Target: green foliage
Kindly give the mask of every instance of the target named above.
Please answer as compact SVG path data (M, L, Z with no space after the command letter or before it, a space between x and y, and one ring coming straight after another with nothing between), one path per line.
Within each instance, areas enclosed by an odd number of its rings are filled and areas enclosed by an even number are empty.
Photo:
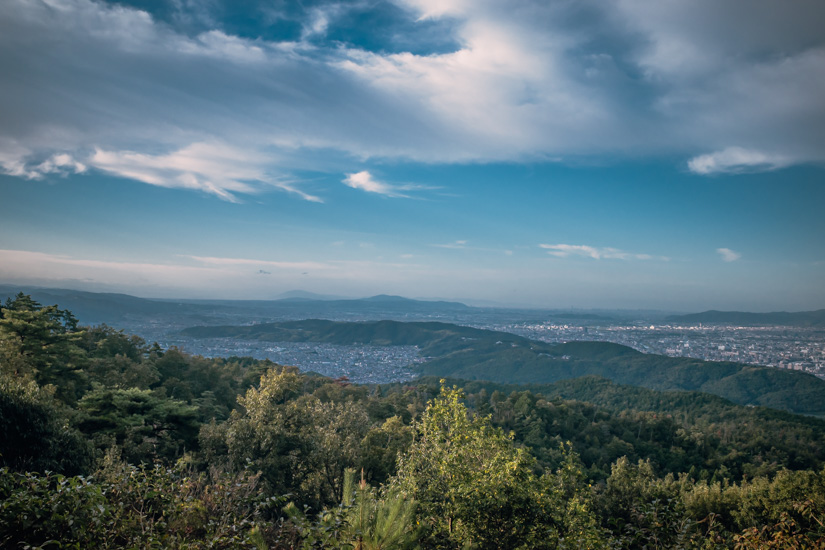
M54 471L70 475L87 472L91 465L91 456L89 447L80 434L67 426L67 413L53 398L51 389L41 389L33 379L0 371L0 466L7 467L14 471Z
M381 499L376 495L376 491L367 484L362 474L361 480L357 487L353 489L354 469L347 469L345 474L342 504L348 508L348 528L345 533L353 543L354 550L405 550L417 547L417 541L420 529L416 528L415 519L416 502L402 497L397 491L389 490Z
M70 402L77 398L77 393L84 383L83 368L85 360L84 352L78 345L83 332L77 329L77 321L70 312L58 309L56 305L45 307L20 292L14 299L7 299L5 306L0 307L0 339L16 343L20 359L15 363L26 370L22 373L31 373L39 384L55 384L59 398Z
M527 445L543 468L552 470L560 464L561 457L557 451L559 443L570 440L585 465L588 476L595 481L607 479L612 463L624 455L633 462L648 458L657 472L689 473L698 479L727 478L735 480L762 475L771 475L783 469L820 469L825 463L825 421L764 408L739 406L712 395L693 392L660 392L643 388L618 385L602 378L587 377L548 385L517 386L484 382L461 382L468 394L467 402L477 410L491 415L492 423L514 433L516 441ZM428 378L417 381L419 390L428 393L438 391L437 379Z
M82 477L65 477L59 474L13 473L3 467L0 471L0 546L7 548L26 545L30 547L63 546L73 546L77 548L87 548L97 545L97 530L103 530L112 519L101 487Z
M369 428L369 419L364 409L351 402L324 402L312 395L301 395L303 380L295 368L273 368L262 377L258 388L251 388L238 400L244 412L234 412L225 424L211 426L202 431L201 443L209 460L226 453L226 466L234 472L249 468L263 473L262 479L269 490L276 494L293 493L301 504L311 504L317 508L340 500L344 469L358 465L361 457L361 443Z
M341 322L318 320L306 320L241 326L195 327L183 330L184 334L194 337L232 337L270 341L333 343L337 344L416 345L427 360L417 367L422 375L525 384L550 383L595 375L620 383L660 390L700 391L720 396L740 404L765 406L806 414L825 414L825 382L809 374L765 367L644 354L626 346L604 342L574 342L551 344L529 340L512 334L436 322L419 322L405 323L393 321Z
M405 454L412 442L413 436L411 427L404 424L400 416L392 416L382 424L371 428L362 441L362 453L361 464L371 480L375 483L383 483L396 473L396 458L400 455Z
M595 377L527 387L485 382L461 382L468 395L431 379L382 387L356 386L249 358L208 359L154 346L105 326L79 330L71 314L20 295L0 309L0 547L135 548L601 548L822 548L825 537L825 421L758 407L743 407L701 392L666 392L620 385ZM529 374L549 360L557 374L574 374L578 368L621 369L633 380L650 372L652 359L622 346L583 343L551 347L514 337L492 342L489 332L438 323L409 324L389 322L353 324L307 321L279 327L298 339L329 329L330 338L353 341L421 343L427 351L465 366L485 356L476 373L512 359L512 371ZM737 399L782 404L798 388L779 374L733 364L666 363L648 383L703 388L735 382L724 391L739 392ZM92 471L90 448L96 447L102 468L90 477L66 477ZM362 482L355 487L352 468L362 468ZM817 393L798 393L800 404Z
M692 525L679 498L679 487L671 476L661 479L656 477L649 462L641 461L636 465L632 465L625 457L613 464L612 472L599 499L602 517L607 518L611 528L624 548L667 548L684 547L689 537L689 530Z
M588 511L587 494L569 485L580 483L567 476L534 476L533 471L534 462L525 449L514 447L512 436L492 427L486 418L470 415L461 402L462 395L459 390L442 388L441 395L430 402L420 421L415 426L415 439L407 454L399 457L398 472L389 485L401 494L419 501L418 519L426 528L425 547L461 548L469 545L480 548L557 547L559 543L574 544L587 542L598 545L601 539Z
M266 519L268 511L282 504L282 500L263 498L258 489L256 476L229 476L215 472L208 474L191 473L183 464L172 468L127 466L110 456L105 468L94 477L65 477L61 475L17 474L0 468L0 547L110 548L204 548L227 549L275 547L282 534L278 525Z
M285 512L300 534L303 549L315 548L365 550L404 550L416 548L420 529L416 527L415 516L416 503L391 492L380 498L376 491L367 484L363 477L356 488L353 483L354 469L347 469L344 474L343 497L340 504L320 512L314 520L307 516L307 510L301 511L292 501L284 508Z
M85 394L78 404L79 413L74 420L75 425L92 440L101 452L113 445L120 447L128 461L136 464L153 461L158 458L173 460L183 454L184 450L196 448L199 427L196 419L197 409L180 401L158 397L149 390L132 389L112 389L99 387Z

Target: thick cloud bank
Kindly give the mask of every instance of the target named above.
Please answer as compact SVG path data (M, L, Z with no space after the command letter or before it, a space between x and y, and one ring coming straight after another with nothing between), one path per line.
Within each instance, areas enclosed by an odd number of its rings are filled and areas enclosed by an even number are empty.
M541 160L577 157L669 155L682 159L686 168L700 175L770 169L825 159L825 8L818 0L741 2L708 0L590 2L398 0L387 5L408 34L360 25L351 3L319 3L289 17L302 19L298 36L281 40L259 28L242 33L220 17L195 12L165 19L138 9L91 0L6 0L0 14L0 167L5 173L27 178L98 171L151 184L202 190L228 200L276 187L306 200L321 200L289 177L293 171L337 158L335 167L353 187L392 195L377 180L358 177L364 159L398 159L434 163ZM272 7L263 25L275 26L284 16Z

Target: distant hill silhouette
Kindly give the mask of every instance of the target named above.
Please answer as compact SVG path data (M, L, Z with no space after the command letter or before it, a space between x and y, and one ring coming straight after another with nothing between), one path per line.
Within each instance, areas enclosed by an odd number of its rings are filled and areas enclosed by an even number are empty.
M381 317L396 317L403 318L409 315L424 317L435 314L465 313L476 309L458 302L416 300L397 296L381 295L358 299L342 299L332 296L317 295L301 291L291 291L285 298L273 300L150 299L115 293L101 293L64 289L58 289L13 285L0 285L0 300L4 301L20 292L30 295L43 305L60 304L62 308L70 310L83 324L96 324L105 323L114 326L125 324L147 322L157 325L169 324L178 327L199 324L219 324L243 319L258 320L277 318L297 318L352 315L376 318Z
M99 293L65 289L56 289L7 285L0 285L0 299L5 302L6 298L15 296L19 291L29 295L36 301L44 305L60 304L61 308L70 310L83 324L116 323L135 317L150 318L177 316L183 316L199 318L208 313L215 311L216 306L182 301L145 299L129 295L116 293Z
M732 311L723 311L711 310L700 313L672 316L667 318L666 321L683 324L727 324L745 326L774 325L809 327L825 327L825 308L816 311L794 312L781 312L759 313Z

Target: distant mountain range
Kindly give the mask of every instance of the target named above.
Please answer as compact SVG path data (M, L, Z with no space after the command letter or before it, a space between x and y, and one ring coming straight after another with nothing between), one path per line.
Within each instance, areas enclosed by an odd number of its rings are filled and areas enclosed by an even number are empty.
M43 305L59 304L61 308L71 310L82 324L105 324L138 332L147 326L158 327L166 326L175 329L196 325L247 324L281 320L316 318L361 320L374 319L416 320L435 319L461 323L480 323L495 317L495 321L520 322L529 318L541 322L552 320L590 324L602 324L623 317L636 317L641 312L615 312L616 317L612 318L600 312L536 310L509 308L473 307L460 302L441 300L423 300L383 294L359 299L351 299L296 290L290 291L273 300L167 299L150 299L115 293L100 293L76 290L47 288L0 284L0 301L22 292L30 295Z
M759 313L732 311L720 311L712 310L699 313L667 317L666 321L682 324L724 324L744 326L776 325L787 326L814 327L825 327L825 308L816 311L796 312L781 312Z
M347 298L341 296L321 294L300 290L292 290L281 294L275 299L280 300L287 300L291 299L304 300L343 300Z
M247 324L274 321L314 318L361 320L377 319L416 320L434 319L464 324L507 322L541 322L581 323L585 325L600 325L648 319L662 319L665 315L656 311L549 310L472 307L460 302L440 300L420 300L384 294L358 299L349 299L297 290L285 293L275 300L151 299L116 293L100 293L76 290L0 284L0 301L24 291L43 305L57 304L73 312L82 324L105 324L134 331L147 326L176 329L197 325ZM809 327L825 327L825 310L805 312L748 313L715 311L666 317L667 322L683 324L779 325Z
M61 309L68 309L84 324L98 324L102 323L115 324L135 318L148 318L165 319L182 316L189 318L207 318L209 313L214 311L214 306L178 301L145 299L124 294L110 293L96 293L76 290L29 287L23 287L12 285L0 285L0 299L4 302L8 297L12 297L21 292L29 295L38 302L44 305L58 304Z
M443 315L471 312L475 309L458 302L414 300L397 296L379 295L361 299L343 299L299 291L290 291L285 298L274 300L245 300L149 299L114 293L97 293L76 290L0 285L0 300L4 301L20 292L31 295L33 299L45 305L59 304L61 308L71 310L83 325L104 323L119 327L145 323L157 325L168 324L179 328L196 324L215 324L223 322L249 322L265 320L333 316L359 316L368 318Z
M317 320L241 326L193 327L182 331L183 335L195 338L227 337L268 341L317 342L340 344L417 345L426 361L417 366L418 372L424 375L517 384L544 384L594 375L619 383L657 390L697 391L716 395L742 405L758 405L805 414L825 415L825 381L807 373L727 362L718 362L644 354L626 346L602 342L574 342L551 344L529 340L512 334L436 322L410 323L391 321L363 322L337 322Z

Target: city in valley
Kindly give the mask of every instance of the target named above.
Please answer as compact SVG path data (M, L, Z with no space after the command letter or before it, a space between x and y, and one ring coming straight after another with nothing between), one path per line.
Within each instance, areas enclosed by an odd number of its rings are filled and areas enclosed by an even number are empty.
M702 325L690 326L663 324L632 324L597 327L547 323L525 323L499 326L491 328L515 333L532 339L550 342L562 342L578 340L593 341L606 341L625 345L643 352L676 357L689 357L713 361L728 361L804 371L825 378L825 329L778 326L742 327L719 325Z
M735 326L710 324L682 325L643 320L598 324L593 322L513 321L514 311L495 312L487 309L479 320L468 316L452 318L441 315L406 317L402 320L436 320L515 334L534 340L552 343L575 341L602 341L625 345L645 353L678 357L688 357L711 361L727 361L808 372L825 379L825 329L812 327L774 326ZM158 339L165 346L177 346L190 353L219 357L248 356L296 366L304 370L334 377L346 376L353 381L367 383L383 383L408 380L415 376L414 366L423 361L416 346L343 345L285 342L273 342L227 338L196 339L156 328L143 335L148 339ZM359 317L339 316L336 320L365 320ZM504 318L500 322L494 319L498 315ZM137 334L142 332L139 327L134 327Z

